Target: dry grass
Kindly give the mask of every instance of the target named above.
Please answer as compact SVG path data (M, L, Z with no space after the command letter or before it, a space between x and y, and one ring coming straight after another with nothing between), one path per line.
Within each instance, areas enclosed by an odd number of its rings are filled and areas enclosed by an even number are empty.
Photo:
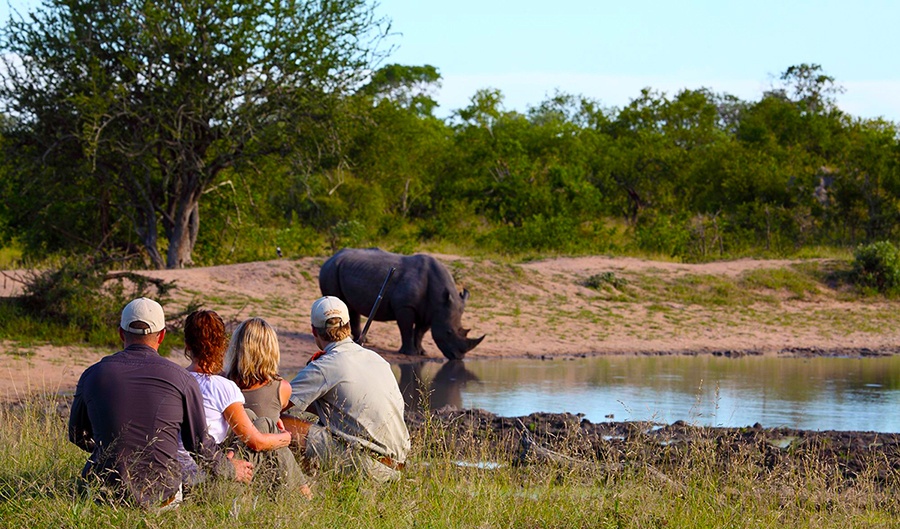
M599 440L586 435L575 416L563 416L562 423L544 422L537 417L523 418L522 423L471 413L432 415L413 420L414 452L402 482L382 486L323 474L317 477L312 503L289 491L273 496L261 488L224 483L197 490L188 502L172 513L152 514L127 506L97 504L76 490L77 475L86 455L65 441L66 406L53 399L36 399L0 410L0 522L5 527L207 527L219 526L304 527L619 527L892 527L898 515L897 477L890 461L873 456L864 469L849 476L841 462L824 456L830 453L827 441L810 444L773 461L770 447L700 429L687 438L663 443L646 425L623 423L623 435ZM520 441L523 435L534 442L523 457Z

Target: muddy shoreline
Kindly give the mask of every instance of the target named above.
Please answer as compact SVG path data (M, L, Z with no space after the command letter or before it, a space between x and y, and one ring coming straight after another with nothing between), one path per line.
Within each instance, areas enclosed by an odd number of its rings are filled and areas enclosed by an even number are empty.
M497 463L514 465L551 464L571 469L598 468L618 472L635 465L648 465L663 472L678 467L690 467L701 456L725 472L734 464L750 465L765 473L820 473L824 477L849 484L863 475L886 487L896 487L900 481L900 434L836 430L816 431L787 428L764 428L759 425L737 428L694 426L681 421L670 424L643 422L613 422L593 423L576 414L536 413L521 417L501 417L482 410L445 408L428 413L408 413L407 420L413 433L426 439L422 451L436 454L446 450L463 462L483 453L502 455Z

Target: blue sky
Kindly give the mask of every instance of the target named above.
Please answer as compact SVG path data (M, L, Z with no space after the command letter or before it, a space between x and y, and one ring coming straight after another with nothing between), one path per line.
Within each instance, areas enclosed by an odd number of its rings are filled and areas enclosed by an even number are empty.
M842 109L858 117L883 117L900 123L900 1L843 1L757 0L750 2L694 0L671 1L653 0L612 1L596 0L455 0L449 3L420 0L381 0L378 12L392 19L394 35L389 41L397 47L387 61L405 64L430 64L439 68L444 80L437 98L441 115L465 106L477 89L491 87L503 91L506 109L526 110L557 90L598 99L605 107L622 107L647 86L671 95L684 88L704 88L732 94L746 100L757 100L789 66L803 63L818 64L847 91L837 99Z
M716 92L727 92L746 100L756 100L788 66L804 63L819 64L847 91L838 99L840 108L858 117L883 117L900 123L900 0L766 0L742 1L683 0L679 1L535 0L380 0L378 13L393 20L393 34L388 42L396 48L387 61L410 65L430 64L439 68L444 80L437 95L440 116L466 106L477 89L498 88L505 95L505 108L522 111L539 103L556 90L591 97L608 107L623 107L646 86L671 95L684 88L708 88ZM38 0L11 0L13 7L35 5ZM0 20L7 19L7 1L0 0Z

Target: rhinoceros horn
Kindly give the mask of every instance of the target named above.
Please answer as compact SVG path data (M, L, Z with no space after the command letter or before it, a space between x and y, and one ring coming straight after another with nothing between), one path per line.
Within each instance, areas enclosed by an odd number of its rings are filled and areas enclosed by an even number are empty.
M474 348L481 343L486 336L487 335L484 335L479 338L471 339L472 338L467 338L468 351Z

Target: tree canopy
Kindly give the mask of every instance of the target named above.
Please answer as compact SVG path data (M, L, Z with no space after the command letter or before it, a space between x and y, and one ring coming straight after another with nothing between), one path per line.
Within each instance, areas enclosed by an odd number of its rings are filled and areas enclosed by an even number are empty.
M49 32L57 18L7 29L6 42L19 55L34 48L37 58L17 65L0 95L9 104L2 139L0 234L15 238L34 256L61 251L136 251L153 265L181 266L193 259L206 264L275 257L276 245L287 255L319 254L346 246L381 245L395 251L414 252L428 244L480 251L521 254L643 252L696 260L741 256L785 256L819 245L852 248L862 243L900 238L900 135L896 124L878 119L859 119L842 112L835 97L842 89L817 64L788 67L774 87L754 102L700 88L668 94L648 87L621 108L606 107L599 101L559 91L522 113L506 109L499 89L476 90L468 104L439 119L434 94L442 81L437 67L390 64L374 69L377 53L344 28L366 30L377 41L382 25L363 4L341 3L348 11L329 22L294 19L293 33L310 24L336 40L316 37L324 50L346 45L325 70L294 37L273 37L288 26L260 14L268 26L242 26L234 13L253 6L220 6L221 32L204 45L194 26L155 52L149 40L134 63L128 38L115 46L71 45L74 28L95 27L71 23L73 10L65 7L66 31ZM255 35L251 48L220 44ZM205 230L199 230L200 204L204 207ZM290 68L280 67L277 58L291 57Z
M65 248L74 240L96 250L138 242L154 266L180 267L191 262L200 227L201 198L237 167L247 172L267 157L312 150L320 156L337 150L332 117L342 98L362 82L372 65L380 61L379 41L388 27L363 0L256 0L115 1L47 0L32 13L11 19L4 28L0 45L5 52L0 97L9 120L3 134L8 168L6 187L18 196L7 217L9 230L38 234L31 227L40 225L39 237L21 237L28 247Z

